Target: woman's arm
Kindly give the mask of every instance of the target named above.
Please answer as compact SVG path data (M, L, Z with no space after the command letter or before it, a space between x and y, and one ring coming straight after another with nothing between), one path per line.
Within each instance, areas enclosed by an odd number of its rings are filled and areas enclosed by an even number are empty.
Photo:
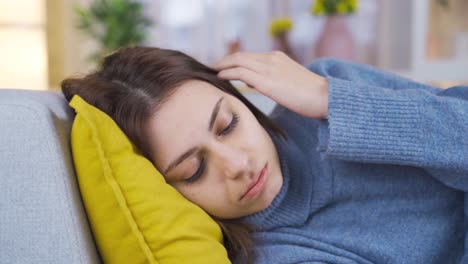
M309 66L310 70L327 78L329 99L328 120L323 122L320 129L321 138L320 147L329 157L352 161L393 164L415 166L424 168L432 175L447 185L468 192L468 87L453 87L446 90L429 86L374 69L368 66L335 60L321 60Z
M332 158L352 161L417 166L425 169L438 179L447 185L468 192L468 87L454 87L446 90L422 84L363 65L331 59L318 60L308 67L311 72L305 73L301 67L281 53L259 54L250 54L245 53L228 56L215 67L220 70L219 77L227 79L240 79L285 107L305 116L317 118L329 118L322 123L320 130L320 149Z

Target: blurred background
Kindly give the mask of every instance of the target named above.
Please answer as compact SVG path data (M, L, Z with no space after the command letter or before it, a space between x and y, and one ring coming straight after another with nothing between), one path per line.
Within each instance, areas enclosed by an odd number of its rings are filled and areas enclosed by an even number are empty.
M239 51L265 52L277 49L282 50L297 61L305 65L320 57L330 56L369 64L420 81L443 87L468 83L468 0L230 0L0 0L0 88L36 89L40 90L59 89L60 80L71 75L90 72L95 68L100 57L120 47L131 45L156 46L184 51L206 64L211 65L227 54Z

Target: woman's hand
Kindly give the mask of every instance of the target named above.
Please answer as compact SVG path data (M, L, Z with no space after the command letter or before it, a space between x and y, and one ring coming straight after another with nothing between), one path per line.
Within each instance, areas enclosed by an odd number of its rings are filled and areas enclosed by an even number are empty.
M310 71L294 61L282 52L275 51L270 53L236 53L227 56L217 63L213 68L219 71L218 77L229 80L239 80L244 82L266 96L285 107L295 112L308 117L326 119L328 114L328 83L325 78Z

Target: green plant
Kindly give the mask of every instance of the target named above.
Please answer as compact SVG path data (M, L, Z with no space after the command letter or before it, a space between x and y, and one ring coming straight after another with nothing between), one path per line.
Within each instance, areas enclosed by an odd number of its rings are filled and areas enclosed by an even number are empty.
M449 8L449 0L437 0L438 4L445 8Z
M357 8L357 0L315 0L314 4L311 8L311 13L315 15L321 15L319 14L330 15L344 15L351 14L355 12Z
M281 17L279 18L273 19L270 24L270 26L269 30L272 37L277 37L281 34L287 32L292 29L293 24L291 20L287 17Z
M143 9L141 3L130 0L96 0L91 3L90 8L84 8L80 6L75 6L75 11L79 18L78 28L98 42L101 48L91 55L90 59L95 61L119 48L140 44L145 40L147 27L152 24L151 20L147 18L143 15Z

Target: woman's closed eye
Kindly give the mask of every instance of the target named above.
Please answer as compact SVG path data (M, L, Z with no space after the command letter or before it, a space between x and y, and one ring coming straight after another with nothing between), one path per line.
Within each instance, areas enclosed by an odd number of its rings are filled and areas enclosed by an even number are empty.
M220 135L226 135L230 133L237 125L239 120L239 118L238 114L234 113L233 114L232 121L230 123L223 131L221 131Z
M204 172L206 167L206 160L204 157L200 163L200 165L195 173L189 178L184 180L184 182L188 183L192 183L199 179L200 179ZM222 136L230 134L234 129L237 125L239 121L239 117L238 114L234 113L231 121L229 125L220 132L219 135Z
M189 178L184 180L187 183L191 183L199 179L202 175L205 169L206 165L206 159L203 159L199 167L195 173Z

